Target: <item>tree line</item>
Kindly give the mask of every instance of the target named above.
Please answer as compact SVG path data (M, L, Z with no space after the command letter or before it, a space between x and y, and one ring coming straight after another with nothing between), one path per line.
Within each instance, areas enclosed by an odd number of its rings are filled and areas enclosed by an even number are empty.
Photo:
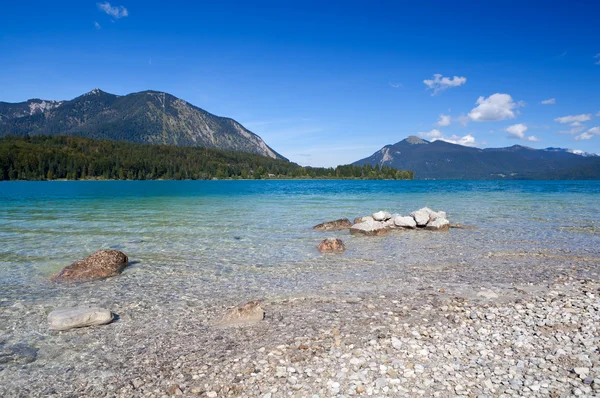
M183 147L164 145L141 144L117 141L91 139L73 136L7 136L0 139L0 180L49 180L60 179L75 180L98 179L137 180L172 179L257 179L280 178L367 179L413 179L413 172L400 170L390 167L345 165L332 168L303 167L293 163L244 152L222 150L200 147Z

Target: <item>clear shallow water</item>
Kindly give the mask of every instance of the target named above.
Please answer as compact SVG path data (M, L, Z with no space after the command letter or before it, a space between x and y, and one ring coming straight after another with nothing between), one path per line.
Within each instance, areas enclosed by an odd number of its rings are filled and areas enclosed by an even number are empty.
M568 253L567 257L598 258L600 253L600 182L470 181L79 181L75 182L0 182L0 287L5 305L18 300L40 300L65 294L87 296L92 289L110 287L147 289L149 294L193 294L215 294L249 296L268 293L281 294L322 288L336 282L347 282L351 289L389 274L399 280L420 277L429 280L464 282L483 280L503 282L540 277L551 271L552 261L543 266L537 257L515 257L515 253ZM375 238L352 236L346 231L324 233L311 231L314 224L343 217L352 218L383 210L405 214L424 206L447 211L451 222L477 226L477 230L452 230L445 234L420 231L394 232L388 236ZM70 263L103 248L115 248L126 252L132 263L121 276L107 281L66 288L47 282L48 277ZM320 255L315 246L325 237L341 237L348 249L342 255ZM537 260L528 273L521 268ZM500 257L490 257L490 253L502 253Z

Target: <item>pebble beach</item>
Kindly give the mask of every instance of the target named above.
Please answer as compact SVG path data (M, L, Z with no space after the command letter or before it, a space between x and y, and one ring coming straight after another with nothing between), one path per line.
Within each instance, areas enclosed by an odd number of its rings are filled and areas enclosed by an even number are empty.
M105 279L73 284L54 283L49 278L63 267L90 254L91 248L112 246L85 240L81 246L55 256L64 260L11 277L5 271L0 299L0 397L272 397L560 397L600 395L600 274L596 227L560 225L553 227L537 215L536 224L519 224L507 216L507 223L484 224L482 217L446 201L449 220L477 228L442 231L393 230L384 236L351 235L348 231L312 231L312 226L328 219L331 208L301 222L306 213L289 203L294 219L276 227L290 232L286 235L265 231L276 240L270 242L245 224L222 222L216 246L190 246L189 253L172 249L168 241L148 255L148 231L142 231L140 238L128 241L122 231L118 237L130 262L121 274ZM49 329L48 316L55 310L83 305L108 309L115 315L112 323L62 331ZM250 301L258 301L265 313L264 320L240 326L219 323L230 309ZM346 251L323 254L316 247L325 237L342 239ZM136 229L157 222L146 207L146 218L132 221L127 228ZM43 235L20 232L14 239L27 247L36 247L28 241ZM101 225L113 219L97 215L92 218ZM240 246L249 255L235 262ZM184 212L191 222L201 225L192 212ZM19 260L14 250L1 258ZM74 233L69 239L76 241L86 234ZM363 216L366 211L357 211L347 216ZM18 270L6 262L6 270ZM373 208L397 210L395 206Z

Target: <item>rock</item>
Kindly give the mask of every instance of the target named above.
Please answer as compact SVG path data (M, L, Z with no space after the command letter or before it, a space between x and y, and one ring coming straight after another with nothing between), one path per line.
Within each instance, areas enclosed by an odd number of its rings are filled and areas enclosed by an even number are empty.
M56 281L69 281L76 282L93 280L106 278L119 274L124 267L128 264L128 258L123 252L116 250L101 250L64 268L56 275L52 279Z
M392 218L392 215L388 212L382 211L381 211L374 213L372 216L375 221L386 221Z
M448 220L444 218L437 218L434 220L430 221L426 224L425 229L430 230L439 230L437 231L444 230L448 230L450 224Z
M49 328L53 330L60 330L62 331L71 329L96 325L108 324L114 319L114 315L108 310L96 307L87 307L79 306L81 307L63 308L52 311L48 316Z
M170 387L168 391L167 390L168 395L183 395L183 393L179 386L180 385L175 384Z
M402 348L402 344L400 340L398 338L394 337L392 337L391 340L392 347L396 349L400 349Z
M359 223L353 225L350 229L350 234L361 234L371 236L380 236L388 233L389 230L385 223L378 221L366 221Z
M427 208L424 208L419 210L411 212L410 214L414 219L418 227L425 227L430 220L430 216Z
M260 301L254 300L240 306L238 306L228 311L216 324L218 326L238 326L256 323L262 321L264 318L265 313L261 306Z
M338 252L344 251L345 249L344 243L343 243L341 239L334 238L336 239L326 239L321 242L318 247L319 251L323 253Z
M417 227L417 224L414 218L410 216L396 216L394 219L394 223L397 227L413 229Z
M319 224L313 227L314 230L324 231L349 229L352 225L348 219L346 218L336 220L327 222Z
M364 222L374 221L374 220L372 216L362 216L364 217L359 217L355 218L354 223L355 224L361 223Z

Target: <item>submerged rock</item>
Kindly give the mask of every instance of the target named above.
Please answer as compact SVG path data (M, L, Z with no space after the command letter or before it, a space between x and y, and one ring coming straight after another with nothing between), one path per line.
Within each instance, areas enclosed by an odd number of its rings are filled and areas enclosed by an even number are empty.
M62 308L51 312L48 316L49 329L62 331L77 328L110 323L114 318L114 317L111 311L102 308L94 307L75 307L71 308Z
M361 234L371 236L378 236L383 235L388 233L389 229L386 223L378 221L371 220L355 224L350 228L350 234Z
M403 228L414 229L418 226L414 218L410 216L397 216L394 218L394 222L395 226Z
M374 221L373 217L371 216L362 216L364 217L359 217L355 218L354 223L355 224L361 223L363 222Z
M231 309L215 324L218 326L238 326L260 322L264 319L265 313L261 306L260 301L255 300Z
M436 218L435 220L429 221L425 227L425 229L430 230L448 230L450 225L449 221L447 219L443 218Z
M341 230L350 228L352 225L350 221L346 218L336 220L327 222L319 224L313 227L314 230L324 231L333 230Z
M128 264L128 258L123 252L116 250L101 250L64 268L56 275L51 278L56 281L74 281L76 282L107 278L119 274L124 267Z
M341 239L336 238L334 239L326 239L321 242L318 247L319 251L323 253L336 252L340 252L345 250L345 246Z

